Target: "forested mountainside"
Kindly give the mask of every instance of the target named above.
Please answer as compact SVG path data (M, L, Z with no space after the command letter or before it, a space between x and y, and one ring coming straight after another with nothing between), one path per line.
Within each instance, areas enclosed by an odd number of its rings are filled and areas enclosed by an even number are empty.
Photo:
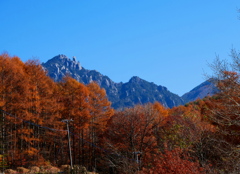
M89 70L82 67L79 61L76 60L76 58L71 59L64 55L58 55L44 63L42 65L52 79L57 82L61 80L64 76L69 75L78 81L84 84L88 84L93 81L97 82L100 86L105 89L107 94L108 98L112 103L113 108L117 109L121 109L127 107L132 107L137 104L143 104L151 102L152 103L156 101L160 102L164 106L170 108L181 105L194 100L198 98L203 98L210 93L207 91L212 91L212 87L208 82L205 86L205 88L198 88L190 93L183 96L183 98L169 91L166 87L154 84L155 83L148 82L140 78L135 76L130 79L129 82L123 83L116 83L111 80L108 76L103 75L99 72L95 70Z

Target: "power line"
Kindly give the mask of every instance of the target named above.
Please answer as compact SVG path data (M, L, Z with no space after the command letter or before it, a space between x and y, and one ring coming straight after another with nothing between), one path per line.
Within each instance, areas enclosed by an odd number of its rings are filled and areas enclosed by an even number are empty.
M70 131L69 130L69 134L70 134L78 138L84 142L85 142L91 145L92 147L97 148L104 152L105 153L110 154L114 154L118 156L120 158L127 159L131 161L135 161L135 159L129 158L125 156L120 155L109 151L109 150L104 149L98 146L93 143L86 140L82 138L78 135L77 134ZM55 131L68 132L68 130L64 130L56 129L51 128L37 124L30 121L27 121L12 114L2 109L0 109L0 111L1 111L7 115L8 115L15 118L20 120L24 122L32 125L35 126L45 129L52 130L50 131Z
M20 120L26 123L30 124L34 126L40 127L44 129L47 129L53 131L58 131L67 132L67 130L63 130L55 129L44 126L34 123L30 121L27 121L12 114L2 109L0 109L0 111L1 111L6 114L10 116ZM77 137L83 141L87 143L92 145L92 146L101 150L105 152L106 152L108 151L98 146L93 143L86 140L85 140L79 136L74 133L70 131L68 132L70 133L74 136Z

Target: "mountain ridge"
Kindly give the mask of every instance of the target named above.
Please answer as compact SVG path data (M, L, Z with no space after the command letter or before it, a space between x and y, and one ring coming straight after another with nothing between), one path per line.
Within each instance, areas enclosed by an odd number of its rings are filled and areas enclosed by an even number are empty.
M143 104L151 102L159 102L164 106L170 108L177 106L182 105L196 98L200 97L204 97L204 95L198 96L199 91L193 95L193 91L185 94L181 97L169 91L166 87L144 80L137 76L133 76L129 81L125 83L121 82L117 83L111 80L108 76L104 75L99 72L95 70L89 70L82 67L79 61L78 62L75 56L71 59L64 55L60 54L50 59L45 63L42 63L43 68L47 71L48 76L50 76L54 81L59 82L64 76L69 75L78 81L84 84L88 84L94 81L98 83L100 87L105 89L108 98L112 103L112 107L116 109L121 109L127 107L131 107L138 104Z

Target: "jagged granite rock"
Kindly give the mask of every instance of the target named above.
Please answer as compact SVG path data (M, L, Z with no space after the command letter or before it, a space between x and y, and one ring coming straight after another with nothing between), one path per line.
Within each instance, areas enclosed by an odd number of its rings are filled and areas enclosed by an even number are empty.
M45 63L42 64L42 65L46 71L47 71L49 76L55 81L59 81L67 74L72 75L76 75L76 77L73 77L77 79L77 80L81 78L78 76L77 75L78 72L82 70L82 68L80 64L80 62L76 61L76 59L74 56L72 61L71 59L70 59L66 56L61 54L57 56L56 56L49 60Z

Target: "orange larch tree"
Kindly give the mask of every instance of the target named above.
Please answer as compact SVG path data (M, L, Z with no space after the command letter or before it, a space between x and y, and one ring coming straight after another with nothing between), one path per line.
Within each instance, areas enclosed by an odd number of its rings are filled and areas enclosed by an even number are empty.
M97 83L93 82L87 85L89 91L89 95L90 115L90 120L88 133L89 139L88 139L90 143L89 144L89 162L88 166L91 166L91 169L96 168L97 156L99 156L99 152L97 155L97 150L96 146L101 146L99 138L102 135L106 128L106 125L111 116L113 115L114 111L111 107L111 104L107 98L105 90L101 88L100 87Z
M61 111L62 119L68 119L68 120L72 119L73 121L71 124L72 137L73 143L72 148L73 146L73 160L74 164L78 164L83 165L86 163L86 158L85 146L87 146L85 140L84 142L86 135L86 130L88 129L89 125L90 116L89 109L90 111L89 100L89 92L86 86L78 82L74 79L70 77L65 77L63 81L64 82L59 83L60 87L60 100L59 100L62 104L63 108Z
M24 104L26 102L28 87L28 80L26 77L24 70L24 63L17 57L11 57L6 54L0 56L1 73L0 71L1 77L1 108L4 112L2 112L3 127L2 134L5 138L4 141L6 145L4 148L6 147L7 156L9 164L13 164L18 163L24 165L25 154L22 152L28 148L27 145L31 139L26 138L31 134L31 130L23 123L22 119L28 115L26 108ZM11 116L5 112L14 114Z
M54 140L56 136L59 136L59 133L42 128L43 126L55 129L61 129L63 124L60 121L59 102L58 104L57 99L55 96L56 85L46 74L39 62L35 60L30 60L25 63L25 71L28 76L29 82L28 101L26 104L28 107L28 111L31 116L30 121L37 125L33 126L35 141L33 141L33 147L38 151L34 153L33 162L33 166L36 162L39 163L44 162L44 159L57 160L53 157L54 152L52 147L55 147L55 143Z

